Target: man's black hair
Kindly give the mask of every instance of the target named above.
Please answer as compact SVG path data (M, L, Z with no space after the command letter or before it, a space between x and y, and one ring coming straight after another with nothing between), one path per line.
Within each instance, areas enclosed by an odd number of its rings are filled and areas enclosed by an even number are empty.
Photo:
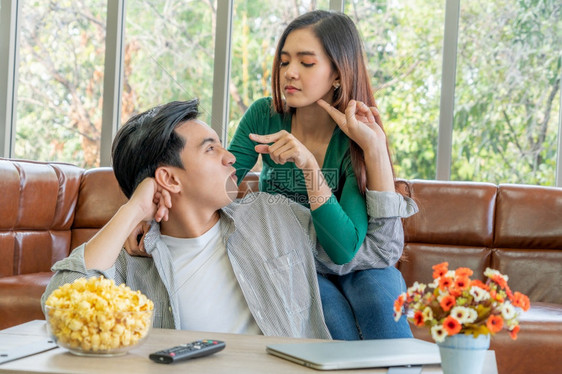
M196 119L199 115L198 100L194 99L188 101L175 101L155 107L132 117L120 128L113 142L112 151L113 169L120 187L126 196L130 198L137 186L147 177L154 177L156 169L161 166L171 166L184 168L180 155L186 141L174 131L183 122Z

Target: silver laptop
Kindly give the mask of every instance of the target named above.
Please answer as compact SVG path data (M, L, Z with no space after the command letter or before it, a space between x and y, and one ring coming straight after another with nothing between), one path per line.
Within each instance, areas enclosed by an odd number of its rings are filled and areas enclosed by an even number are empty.
M440 364L441 362L438 346L436 344L413 338L397 339L364 340L356 341L332 341L324 342L271 344L266 347L266 351L271 354L305 366L319 370L329 370L386 367L431 364Z

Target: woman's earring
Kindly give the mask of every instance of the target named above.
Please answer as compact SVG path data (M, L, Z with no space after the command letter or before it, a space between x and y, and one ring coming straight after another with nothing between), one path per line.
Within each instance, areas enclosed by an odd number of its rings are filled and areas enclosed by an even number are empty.
M335 91L339 89L340 87L340 83L338 82L334 82L333 85Z

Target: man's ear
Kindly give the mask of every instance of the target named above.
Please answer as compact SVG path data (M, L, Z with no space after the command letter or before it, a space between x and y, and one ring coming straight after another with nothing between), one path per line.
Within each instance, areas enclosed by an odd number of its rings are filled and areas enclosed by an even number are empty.
M164 167L158 167L155 172L155 179L158 184L163 188L167 190L171 193L179 193L181 190L181 184L177 176L172 168L163 166Z

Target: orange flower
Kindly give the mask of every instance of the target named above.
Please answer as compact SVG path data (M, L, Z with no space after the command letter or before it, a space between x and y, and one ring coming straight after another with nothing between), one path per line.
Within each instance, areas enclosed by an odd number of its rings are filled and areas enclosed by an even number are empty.
M502 276L497 274L493 274L491 277L492 281L493 281L499 285L502 289L505 289L507 287L507 283L506 279Z
M399 312L404 304L405 300L403 295L400 295L394 303L394 310L395 312Z
M507 296L510 300L513 299L513 293L509 287L510 286L506 286L506 290L505 291Z
M500 303L503 303L505 300L502 294L498 293L497 292L494 296L494 299Z
M503 327L503 319L498 315L490 315L486 321L486 325L490 332L493 334L500 331Z
M473 271L469 268L461 267L462 268L457 268L455 271L455 275L461 277L469 277L473 275Z
M444 290L449 287L453 284L453 282L452 278L448 277L441 277L439 281L439 288L442 290Z
M517 335L520 329L520 327L519 325L515 325L509 332L510 336L513 340L515 340L517 339Z
M443 327L448 334L450 336L454 335L460 332L462 326L456 319L451 316L447 316L443 322Z
M484 290L489 291L489 286L482 282L483 281L477 280L472 280L471 283L472 286L476 286Z
M461 290L463 290L469 288L471 283L470 278L469 280L468 276L458 276L455 280L454 285L455 283L455 287Z
M454 287L452 287L448 289L450 295L456 298L457 297L461 296L462 292L462 290L458 288Z
M424 325L424 320L423 313L420 311L416 311L413 318L414 320L414 324L419 327Z
M530 302L528 297L520 292L516 292L513 294L512 303L514 306L522 308L525 311L529 310L530 306Z
M447 295L442 298L439 304L444 311L448 311L456 304L456 300L453 296L449 295Z
M434 269L433 275L433 279L435 279L442 276L447 273L448 269L448 262L445 262L432 266L433 271Z

